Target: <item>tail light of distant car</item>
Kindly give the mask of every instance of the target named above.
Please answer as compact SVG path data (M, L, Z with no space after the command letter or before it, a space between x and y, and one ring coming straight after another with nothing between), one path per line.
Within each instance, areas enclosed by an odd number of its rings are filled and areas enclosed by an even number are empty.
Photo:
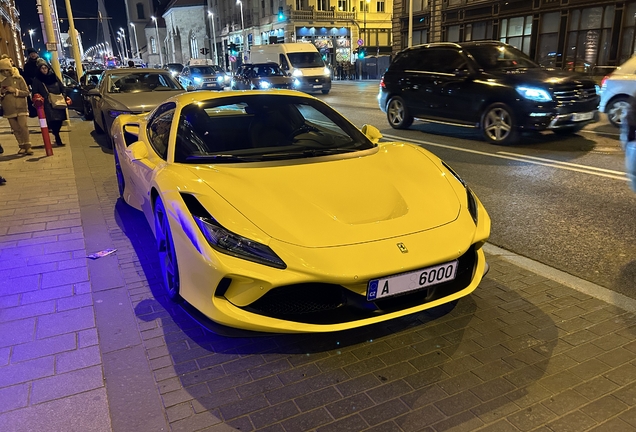
M609 75L605 75L601 81L601 88L605 87L606 80L609 78Z
M386 86L384 82L384 78L382 77L380 81L380 84L379 84L381 88L384 88L382 89L386 88Z

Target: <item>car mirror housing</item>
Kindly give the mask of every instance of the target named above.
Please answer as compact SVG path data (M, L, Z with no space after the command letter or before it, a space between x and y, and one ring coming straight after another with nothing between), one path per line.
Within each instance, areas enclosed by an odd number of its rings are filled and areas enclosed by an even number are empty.
M196 89L194 86L188 85L186 88L186 89L188 92L193 91L197 90Z
M125 151L128 157L133 161L145 159L148 157L148 151L146 145L141 141L137 141L127 147Z
M380 131L374 126L368 124L364 124L361 130L364 135L374 144L377 144L382 137L382 135Z
M101 96L99 90L95 88L91 89L87 92L88 97L89 96Z

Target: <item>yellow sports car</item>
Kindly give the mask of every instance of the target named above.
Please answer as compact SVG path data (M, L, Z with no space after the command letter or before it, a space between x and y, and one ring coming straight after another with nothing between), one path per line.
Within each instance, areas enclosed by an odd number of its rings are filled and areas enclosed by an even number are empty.
M120 115L113 124L114 154L120 194L127 204L143 211L155 234L166 290L174 301L185 301L216 323L242 329L271 332L326 332L355 328L411 314L458 299L475 290L488 268L482 248L490 233L490 218L479 200L453 170L433 154L417 146L398 142L380 142L381 134L377 128L367 125L360 130L321 100L290 90L271 91L213 92L188 93L168 99L147 115Z

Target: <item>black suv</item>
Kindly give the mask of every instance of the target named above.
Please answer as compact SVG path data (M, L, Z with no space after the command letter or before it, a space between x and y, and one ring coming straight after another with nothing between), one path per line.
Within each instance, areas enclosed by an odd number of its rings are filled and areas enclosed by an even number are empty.
M398 53L381 80L378 99L381 110L386 113L392 128L401 129L407 128L412 124L414 117L428 121L482 129L485 140L497 144L511 144L517 141L521 130L552 130L556 133L570 134L579 131L587 124L598 120L599 89L593 80L565 72L541 67L520 51L509 45L495 41L460 43L435 43L408 48Z

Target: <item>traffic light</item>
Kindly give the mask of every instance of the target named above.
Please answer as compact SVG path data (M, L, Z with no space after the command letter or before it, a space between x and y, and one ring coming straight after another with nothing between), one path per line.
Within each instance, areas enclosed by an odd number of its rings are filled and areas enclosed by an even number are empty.
M239 53L238 52L236 45L234 43L230 43L229 47L230 51L230 54L235 56Z
M201 48L199 51L201 54L206 55L209 53L209 49L204 47L205 48Z
M50 63L52 56L51 52L49 51L44 51L43 55L42 56L46 61Z
M279 7L278 12L278 21L284 21L286 18L284 12L283 7Z
M358 58L360 59L364 59L365 57L365 48L360 47L358 50Z

